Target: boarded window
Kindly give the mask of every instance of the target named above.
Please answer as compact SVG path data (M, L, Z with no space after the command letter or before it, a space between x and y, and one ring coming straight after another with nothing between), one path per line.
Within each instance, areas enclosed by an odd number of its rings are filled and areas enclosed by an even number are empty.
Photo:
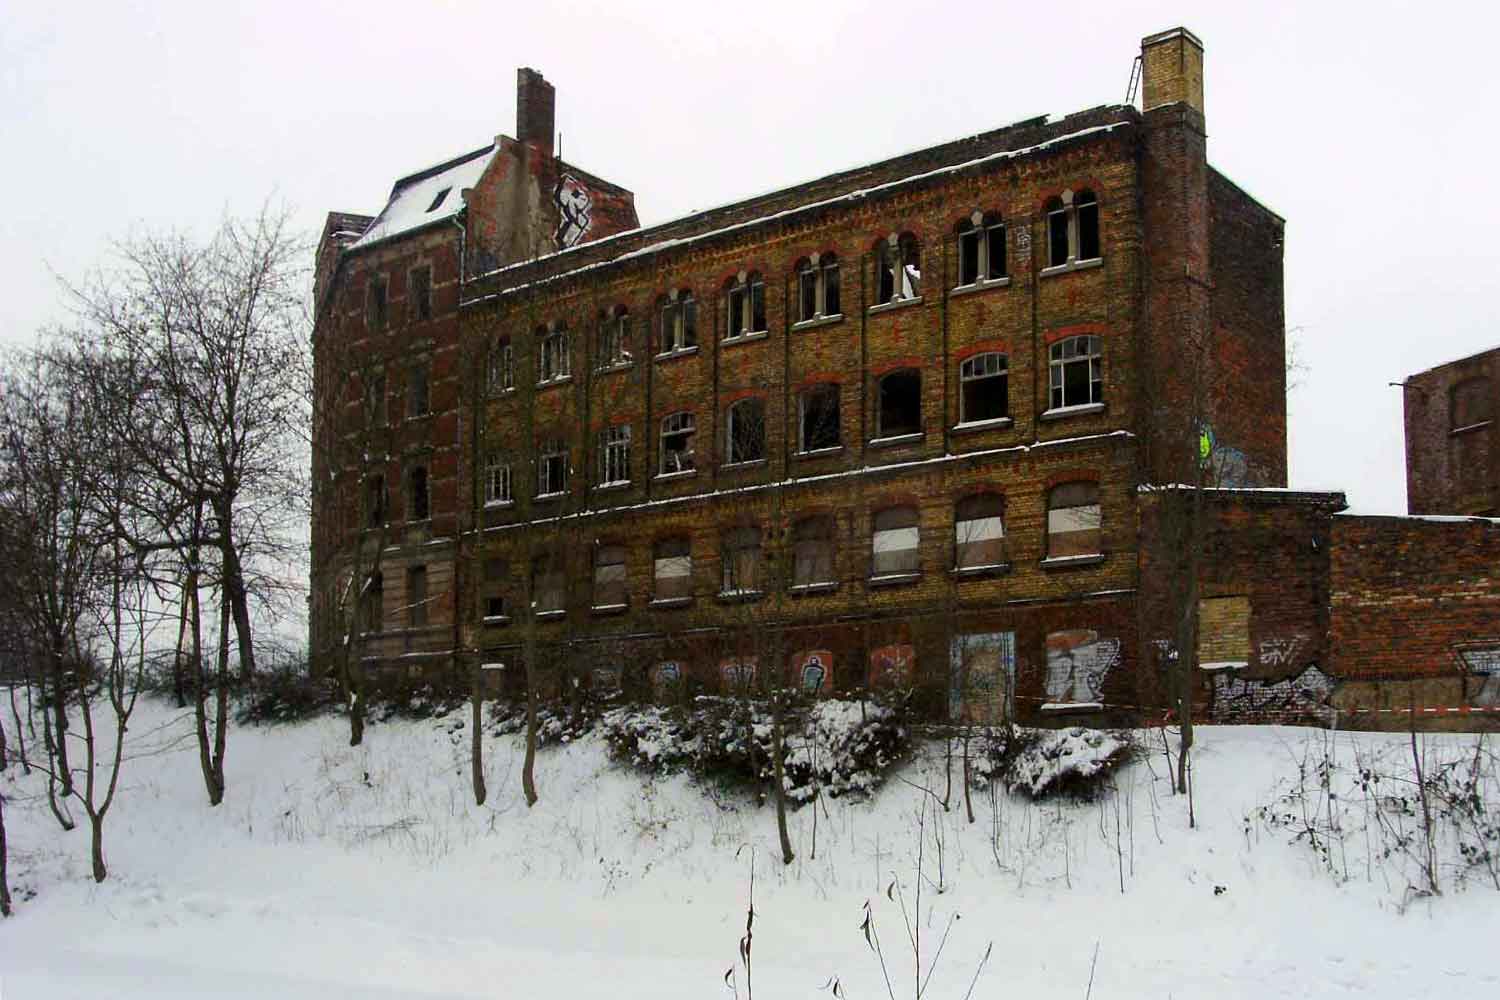
M1097 484L1089 482L1062 483L1049 492L1047 554L1049 558L1063 558L1100 553L1102 517Z
M956 505L955 524L955 566L960 569L972 569L982 567L1003 565L1007 561L1003 523L1004 501L1001 496L993 494L979 494L962 500Z
M689 539L685 537L663 539L656 544L654 552L654 599L659 600L669 600L686 599L692 597L692 564Z
M625 605L627 600L626 551L623 546L607 545L596 548L594 575L594 593L593 602L595 607L612 607Z
M1250 626L1250 600L1246 595L1200 599L1198 607L1198 661L1200 665L1233 663L1247 666L1251 659Z
M920 569L919 546L920 534L917 508L909 506L901 506L878 511L874 518L872 541L872 577L918 573Z
M805 518L795 523L793 531L793 585L798 586L835 582L834 559L833 518L825 515Z
M755 525L730 530L724 534L721 545L722 580L721 591L726 594L755 593L760 590L761 532Z
M1460 429L1484 423L1493 419L1494 401L1489 378L1481 376L1458 382L1450 391L1450 428Z

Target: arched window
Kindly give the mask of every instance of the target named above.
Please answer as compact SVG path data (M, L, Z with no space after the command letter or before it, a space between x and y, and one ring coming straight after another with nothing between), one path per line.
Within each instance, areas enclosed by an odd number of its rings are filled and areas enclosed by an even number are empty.
M922 433L921 406L921 373L913 368L888 373L879 381L876 433L878 439L889 438Z
M621 304L610 311L601 313L596 368L603 370L629 365L633 359L631 343L631 320L627 309Z
M837 256L832 253L822 253L800 260L797 265L797 322L804 323L823 318L834 317L841 315L839 268Z
M600 545L595 548L593 599L593 608L616 608L626 606L627 599L626 548L619 545Z
M1050 409L1054 410L1103 402L1103 395L1101 338L1090 335L1080 335L1061 339L1050 346L1049 359Z
M685 536L662 539L655 544L653 554L654 600L659 602L666 601L684 601L692 598L692 564L689 539Z
M891 236L878 242L875 248L876 290L876 305L920 298L921 271L920 246L915 236L910 233Z
M1102 516L1097 483L1082 481L1061 484L1052 488L1048 495L1047 557L1052 559L1096 555L1101 552Z
M959 570L998 567L1007 564L1004 528L1004 498L991 492L967 497L959 501L955 509L955 567Z
M1450 430L1460 430L1485 424L1493 419L1494 398L1488 377L1476 376L1457 383L1450 388Z
M538 339L538 384L542 385L564 380L570 376L571 364L569 349L569 339L566 327L561 324L556 324L551 328L539 328L537 332Z
M1101 258L1100 216L1097 196L1090 189L1063 192L1061 197L1050 199L1043 208L1047 218L1049 267L1064 267Z
M682 289L672 293L661 300L660 319L660 354L665 355L696 349L696 302L690 290Z
M758 526L746 526L725 531L721 541L721 568L722 572L721 593L729 596L760 593L761 532Z
M752 397L737 401L727 409L725 429L727 464L733 464L760 461L766 458L766 432L764 399Z
M976 212L970 218L960 222L957 229L958 240L959 288L1001 279L1007 275L1006 246L1006 229L998 215Z
M511 340L506 336L500 336L490 344L487 361L487 388L490 393L498 393L512 389L514 384L513 355Z
M430 515L428 472L425 466L418 465L411 469L408 480L408 520L426 520Z
M724 339L731 340L766 331L767 326L764 283L759 273L751 271L747 274L743 272L736 278L729 279L725 287L726 313L726 330Z
M550 497L560 495L566 491L569 467L569 459L567 443L559 438L549 438L542 441L538 448L537 471L537 497Z
M695 421L693 412L682 411L668 415L661 422L659 475L693 471L695 467Z
M1009 416L1008 401L1008 360L1006 355L998 352L977 354L960 363L960 424L969 424L1002 419Z
M834 525L832 517L827 515L815 515L798 520L793 527L793 578L792 583L794 587L808 587L836 582L834 563Z
M873 520L871 577L875 578L915 574L921 570L919 549L920 535L918 511L915 506L899 506L885 509L876 513Z
M836 383L824 383L807 388L798 397L799 438L798 451L804 453L837 447L841 444L840 423L840 386Z

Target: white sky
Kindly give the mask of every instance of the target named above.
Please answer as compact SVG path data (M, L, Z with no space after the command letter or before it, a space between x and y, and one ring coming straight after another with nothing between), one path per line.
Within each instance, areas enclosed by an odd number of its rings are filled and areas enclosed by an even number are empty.
M329 208L376 213L396 177L513 132L515 68L530 64L557 86L565 157L634 191L643 224L1031 116L1122 101L1141 36L1183 23L1204 39L1210 162L1287 218L1287 315L1304 369L1290 403L1292 486L1345 489L1356 510L1404 511L1400 393L1389 381L1499 343L1500 199L1487 189L1497 150L1493 118L1500 87L1492 41L1500 16L1491 4L1167 3L896 5L830 0L730 8L700 2L525 4L267 2L227 9L205 3L11 4L0 23L1 247L5 276L0 343L18 343L63 314L52 272L76 276L101 258L109 240L142 226L208 229L226 212L250 215L270 196L290 204L304 228L316 232Z

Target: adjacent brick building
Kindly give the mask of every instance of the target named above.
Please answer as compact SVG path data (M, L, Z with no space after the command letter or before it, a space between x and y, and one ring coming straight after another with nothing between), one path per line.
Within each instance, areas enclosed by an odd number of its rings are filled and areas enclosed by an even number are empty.
M1404 383L1404 402L1408 512L1415 514L1435 514L1500 516L1500 407L1500 347L1409 376Z
M1240 694L1331 672L1329 568L1341 495L1287 492L1281 220L1207 164L1200 41L1181 28L1142 41L1142 106L1104 105L1059 120L1033 119L641 230L629 192L552 155L554 91L531 69L519 73L517 134L398 181L377 217L331 213L319 250L312 633L320 663L351 656L380 672L495 666L504 685L529 661L549 683L661 692L791 682L817 693L915 681L934 711L1135 717L1161 712L1170 642L1171 493L1152 484L1201 483L1210 521L1201 568L1198 696L1205 706L1250 704Z

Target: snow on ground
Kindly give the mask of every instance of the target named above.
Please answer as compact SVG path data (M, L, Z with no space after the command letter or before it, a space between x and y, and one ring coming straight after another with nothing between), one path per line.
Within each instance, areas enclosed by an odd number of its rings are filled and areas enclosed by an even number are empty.
M207 808L186 718L156 701L140 708L120 795L105 834L110 877L102 886L89 880L85 828L61 834L38 795L43 785L11 768L3 781L18 916L0 924L0 995L9 1000L72 997L639 997L657 1000L730 996L723 981L744 930L751 854L756 858L753 990L763 998L816 997L834 975L849 998L886 996L882 974L859 929L869 899L897 994L909 996L912 960L898 900L885 895L894 876L914 906L918 831L924 821L919 921L928 956L952 914L959 914L926 995L961 998L989 941L995 948L974 996L1084 997L1097 944L1092 997L1489 997L1500 995L1500 976L1490 952L1500 928L1496 892L1483 883L1401 908L1401 887L1359 874L1338 883L1306 848L1246 817L1268 801L1322 733L1276 727L1200 727L1196 773L1198 830L1188 830L1183 800L1170 798L1160 754L1127 767L1115 795L1093 804L1061 805L976 793L974 825L967 824L957 789L951 813L934 812L924 785L942 795L941 758L931 748L867 802L829 801L816 812L806 807L791 816L796 862L778 864L773 809L705 793L682 776L650 782L609 763L597 736L541 753L537 777L542 802L528 812L519 796L520 741L512 736L487 743L491 804L475 808L467 786L467 734L453 718L372 725L364 747L349 749L342 720L231 730L228 798L218 809ZM1338 735L1343 744L1397 743L1402 736Z

